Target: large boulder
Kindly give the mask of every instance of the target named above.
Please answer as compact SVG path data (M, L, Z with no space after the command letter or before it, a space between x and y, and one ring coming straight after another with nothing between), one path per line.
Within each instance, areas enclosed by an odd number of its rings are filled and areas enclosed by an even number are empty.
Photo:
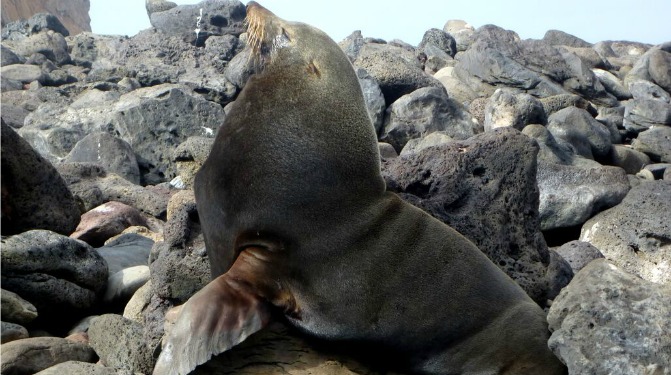
M490 97L485 109L484 129L487 131L500 127L510 126L521 131L526 125L533 124L545 124L547 121L547 116L541 102L533 96L523 93L515 93L514 91L503 89L497 89L495 93Z
M653 282L664 283L671 283L671 198L671 181L657 180L648 182L643 182L632 188L620 204L595 216L583 225L580 237L580 241L589 242L601 251L605 257L626 271Z
M27 142L2 121L1 125L2 195L2 234L6 235L18 233L32 229L44 229L63 234L69 234L73 232L80 220L80 214L79 207L64 181L54 167L37 153Z
M74 315L83 313L94 306L104 289L108 275L108 269L105 260L91 247L83 242L44 230L33 230L2 239L2 287L18 294L36 307L38 312L49 312L50 316L56 319L63 319L58 314L65 314L69 320Z
M475 121L462 105L449 98L442 88L428 87L419 89L398 99L388 108L380 138L380 141L390 143L399 153L409 140L421 137L440 130L454 139L467 139L475 134L474 129Z
M196 4L189 4L181 5L162 11L158 9L148 9L151 25L155 28L168 35L177 36L192 44L202 46L210 36L233 35L238 36L245 31L244 22L246 15L245 6L238 0L206 0ZM198 35L196 35L195 29L199 29Z
M151 373L154 365L154 360L152 356L159 342L146 342L143 337L143 328L141 324L124 318L120 315L106 314L93 319L88 332L90 344L105 365L120 370L124 370L133 373L142 373L147 374Z
M671 374L671 337L668 333L671 329L671 285L658 284L643 280L601 258L590 263L574 276L572 281L553 302L548 315L549 328L553 332L548 344L553 351L567 366L570 374Z
M565 284L568 280L556 280L548 275L548 270L553 267L548 249L540 229L540 223L538 211L539 195L536 183L536 156L539 150L535 142L512 128L502 128L477 135L465 141L449 142L383 162L383 173L389 189L398 193L406 200L418 206L452 227L472 241L496 264L517 282L536 301L541 304L554 297L550 292L558 284Z
M140 184L141 180L140 172L137 160L134 152L131 146L125 141L105 132L95 132L87 135L79 141L65 158L64 162L86 162L99 163L108 171L116 174L135 184Z
M423 70L419 62L413 53L394 45L385 44L365 43L361 48L353 63L355 67L359 67L365 69L370 75L376 79L380 87L385 98L386 104L390 105L402 96L408 94L422 87L442 87L439 81L428 75Z
M619 167L603 166L586 167L582 166L565 165L540 161L538 165L538 188L540 192L540 203L539 208L542 230L546 230L571 227L580 225L596 214L620 203L631 188L625 171Z
M29 2L20 0L2 0L2 25L9 27L8 22L25 19L24 33L33 33L48 29L58 32L65 36L72 35L87 31L91 31L89 12L90 8L90 0L34 0ZM3 39L6 37L3 32Z
M636 150L644 153L648 155L653 162L660 162L671 163L671 126L655 126L640 133L636 139L632 143L632 147Z
M547 128L555 138L564 140L572 145L578 155L599 161L607 160L611 149L612 143L620 143L618 142L613 142L615 137L620 137L616 129L612 132L603 124L594 119L587 111L574 107L568 107L557 112L549 116Z

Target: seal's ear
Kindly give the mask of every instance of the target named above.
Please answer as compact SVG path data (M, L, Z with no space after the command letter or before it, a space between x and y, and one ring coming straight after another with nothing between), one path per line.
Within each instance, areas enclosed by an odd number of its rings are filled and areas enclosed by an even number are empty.
M153 371L153 375L184 375L190 373L199 365L206 362L213 356L229 349L243 341L249 336L262 328L268 323L270 316L268 303L252 293L242 290L238 285L227 273L215 279L194 295L181 308L181 312L169 335Z

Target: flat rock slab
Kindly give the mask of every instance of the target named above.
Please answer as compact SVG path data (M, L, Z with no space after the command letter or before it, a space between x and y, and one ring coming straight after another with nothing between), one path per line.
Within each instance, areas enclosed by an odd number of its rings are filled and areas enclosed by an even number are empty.
M62 338L52 337L37 337L18 340L10 342L1 346L2 354L2 362L0 372L4 375L30 375L60 363L72 360L86 362L94 362L96 355L92 348L87 345L70 341Z
M671 312L671 285L652 283L630 274L603 259L597 259L578 272L570 284L555 299L548 316L549 328L553 332L548 344L553 351L567 366L570 374L667 374L671 373Z

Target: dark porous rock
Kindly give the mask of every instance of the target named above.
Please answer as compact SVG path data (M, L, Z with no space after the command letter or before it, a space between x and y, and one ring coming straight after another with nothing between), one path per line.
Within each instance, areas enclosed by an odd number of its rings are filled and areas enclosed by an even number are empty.
M632 143L633 148L648 155L652 161L657 162L671 163L671 126L655 126L640 133L636 139Z
M205 100L191 93L191 91L177 85L161 85L136 90L122 96L116 105L113 123L120 138L126 140L133 145L134 152L141 157L139 161L144 183L153 184L168 181L176 176L176 168L171 162L174 148L191 136L206 136L213 137L224 118L224 112L220 105Z
M356 73L363 91L364 98L368 112L377 134L379 134L382 128L386 109L386 105L384 96L376 79L369 74L365 69L357 68Z
M620 204L595 216L583 225L580 237L581 241L589 242L600 250L604 256L618 266L631 273L653 282L662 283L671 283L671 199L671 182L662 180L642 182L631 190Z
M165 226L164 235L165 240L155 244L150 255L150 261L152 297L144 312L145 325L145 336L151 340L160 340L164 332L164 316L169 308L182 303L211 281L211 271L199 222L194 195L191 190L184 190L175 195L171 200L168 221Z
M138 186L115 174L108 174L103 167L95 163L61 163L56 166L59 172L66 182L68 187L83 208L83 212L89 211L105 202L117 201L136 208L143 212L160 219L165 218L167 204L169 197L154 191L147 187Z
M671 104L662 100L648 99L635 99L628 101L625 105L624 126L631 134L637 134L650 128L657 125L671 125Z
M426 148L440 145L440 144L453 142L454 140L443 132L433 132L421 138L417 138L409 140L401 151L400 155L406 155L412 153L416 153Z
M69 31L56 16L49 13L42 12L34 14L26 20L22 19L3 25L2 32L2 41L7 40L12 41L21 40L31 35L51 30L64 36L69 36Z
M96 303L107 282L108 270L106 262L95 250L85 243L46 230L33 230L2 239L2 284L4 288L18 294L34 305L40 313L40 318L49 319L63 319L58 314L65 314L69 317L84 312Z
M497 89L495 93L490 97L485 109L485 116L484 127L485 131L489 131L495 128L509 126L521 131L527 124L547 124L547 118L542 103L537 99L529 94L521 93L515 93L514 91L503 89Z
M653 82L654 82L667 92L671 93L671 53L659 49L655 49L650 52L648 71Z
M38 315L36 308L29 302L25 300L15 293L8 290L3 289L0 291L1 301L0 305L1 309L1 315L3 320L9 322L21 324L27 324L34 320Z
M462 20L448 20L444 26L443 30L455 39L457 51L466 51L470 46L473 43L475 31L474 27Z
M652 82L645 80L641 79L629 82L628 86L633 98L639 100L660 100L667 103L671 102L671 94L659 86Z
M0 73L4 79L16 81L23 83L29 83L35 81L44 81L44 73L39 66L23 64L16 64L4 66L0 69Z
M595 259L604 258L603 254L594 246L586 242L574 240L566 243L559 247L554 249L557 253L563 257L569 264L574 273L577 273L589 263Z
M84 137L77 143L64 160L66 162L92 162L99 163L108 171L116 174L135 184L141 183L139 167L132 147L125 141L105 132L94 132Z
M238 0L207 0L196 4L180 5L164 11L154 11L149 14L151 25L155 28L168 35L177 36L192 44L201 45L212 35L229 35L239 36L244 30L244 22L246 15L246 7ZM201 9L203 14L200 19L198 39L194 30L197 28L197 20L201 15Z
M2 234L6 235L18 233L32 229L45 229L64 234L70 234L76 227L80 219L80 213L76 202L64 181L53 166L32 149L30 145L2 121L1 127L2 187Z
M25 61L25 59L16 54L13 50L3 44L0 47L1 52L0 53L0 66L4 67L4 66L8 65L19 64L23 64Z
M613 145L610 157L608 164L623 168L627 174L635 174L641 170L646 165L651 163L650 158L644 153L636 150L629 146L619 145Z
M587 158L599 161L606 160L610 152L612 144L611 133L607 127L593 118L587 111L574 107L568 107L557 112L549 116L547 128L552 133L555 138L564 140L573 146L577 154Z
M555 46L560 45L573 47L584 48L588 48L593 46L589 43L577 37L562 31L558 30L548 30L542 39L551 45Z
M67 361L48 368L37 373L34 375L65 375L63 374L72 375L122 375L115 369L103 366L99 364L77 361Z
M0 373L10 375L30 375L60 363L70 361L94 362L96 359L96 354L92 348L85 344L74 342L63 338L53 337L33 337L14 341L2 345L2 363Z
M135 208L119 202L112 201L103 204L83 214L80 222L74 233L69 237L83 241L94 247L101 247L110 238L119 234L125 229L131 226L148 226L147 220L139 210Z
M24 327L18 324L2 321L0 324L0 343L3 344L13 341L28 338L29 336L28 330Z
M609 166L587 167L557 164L539 161L538 166L538 186L540 193L540 203L539 208L542 230L546 230L571 227L582 224L594 215L621 202L630 188L627 176L623 169Z
M99 356L102 363L107 366L115 369L147 374L152 372L154 364L153 354L159 342L146 342L143 337L143 328L141 324L125 319L120 315L106 314L93 319L89 328L88 333L91 346Z
M372 76L376 79L381 89L386 101L386 105L390 105L402 96L408 94L422 87L442 87L441 83L423 71L420 63L417 59L414 54L402 48L386 44L375 44L367 43L362 46L360 51L354 62L355 68L363 68Z
M25 39L14 43L14 51L21 56L28 57L36 53L42 54L48 59L52 61L59 66L70 63L71 62L71 58L68 52L68 48L67 43L63 35L50 31L35 34Z
M155 241L138 234L132 233L124 234L109 242L104 246L97 249L98 253L104 258L108 265L109 269L109 275L115 274L126 268L149 264L149 255Z
M633 98L631 92L618 77L606 70L600 69L592 69L593 72L607 91L617 98L619 100L625 100Z
M598 113L597 109L588 101L578 95L572 94L561 94L542 98L540 100L546 112L547 116L549 116L562 109L569 107L577 107L588 111L591 115L596 116Z
M548 344L553 351L567 366L570 374L671 374L671 335L667 335L671 328L671 285L648 282L626 272L601 258L590 263L580 271L554 301L548 315L549 328L553 332Z
M436 131L442 131L454 139L467 139L475 134L474 129L475 121L462 105L449 98L442 88L426 87L415 91L398 99L388 108L380 138L380 141L390 143L399 153L409 140L420 137Z
M535 142L512 128L501 128L493 131L477 135L467 140L447 143L386 161L382 170L389 189L398 193L405 199L418 206L452 227L475 243L489 258L517 282L540 305L555 297L548 292L558 289L551 285L547 273L551 261L547 246L539 229L538 202L539 197L536 182L536 156L539 150Z
M456 42L454 38L449 34L442 30L435 28L433 28L427 31L426 31L420 43L417 48L420 51L426 51L427 47L430 45L437 48L453 58L457 51Z
M192 187L196 174L207 158L214 142L214 139L205 137L194 136L189 138L178 146L174 152L174 161L180 177L187 188Z

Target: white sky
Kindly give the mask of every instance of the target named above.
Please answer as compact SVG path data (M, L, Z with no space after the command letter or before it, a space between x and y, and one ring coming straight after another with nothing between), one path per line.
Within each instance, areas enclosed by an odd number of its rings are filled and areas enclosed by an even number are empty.
M293 21L301 21L317 27L328 33L337 43L356 30L362 30L364 37L375 37L387 40L400 39L413 45L419 43L425 31L431 28L441 28L449 19L462 19L476 27L491 23L516 32L524 39L528 38L541 39L548 29L557 29L574 35L592 43L605 40L626 40L654 44L671 41L671 0L456 0L422 0L408 1L386 0L335 0L331 1L279 0L258 0L261 4L282 18ZM118 34L131 36L150 26L146 13L144 0L91 0L90 12L92 31L99 34ZM198 0L171 0L179 4L198 4Z

